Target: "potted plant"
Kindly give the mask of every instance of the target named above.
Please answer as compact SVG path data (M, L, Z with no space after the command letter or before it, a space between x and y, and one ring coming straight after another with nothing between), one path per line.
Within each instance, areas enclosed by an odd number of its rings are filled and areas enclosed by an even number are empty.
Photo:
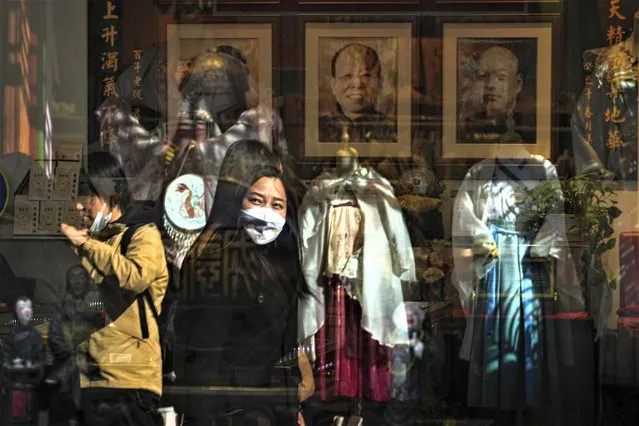
M564 220L566 225L566 233L572 249L581 248L581 256L574 256L583 260L581 271L589 286L605 282L614 289L616 278L608 276L604 268L602 259L604 254L616 246L612 224L621 214L615 199L616 195L612 182L602 179L600 173L591 173L561 180L548 182L526 191L526 195L518 206L523 213L521 219L526 222L533 233L539 230L546 220Z

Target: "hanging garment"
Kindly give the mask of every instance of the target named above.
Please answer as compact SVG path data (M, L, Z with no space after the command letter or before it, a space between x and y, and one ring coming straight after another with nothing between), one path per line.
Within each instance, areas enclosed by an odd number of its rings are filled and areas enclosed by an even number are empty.
M454 282L468 316L461 357L469 361L468 406L514 410L559 403L559 365L571 365L573 361L571 333L567 325L547 319L552 315L567 308L582 309L580 287L569 254L562 220L550 220L551 216L563 211L563 200L553 165L540 157L532 157L510 161L484 160L470 169L456 198L453 223L453 238L455 259ZM544 184L554 187L555 181L557 190L553 211L532 213L524 210L527 191ZM541 215L547 217L537 229L527 222ZM496 247L494 252L484 247Z
M329 214L330 201L345 187L349 188L360 209L364 223L361 263L367 265L358 277L362 291L362 318L361 327L368 331L376 341L385 346L393 346L395 328L392 317L394 310L403 300L401 281L412 282L416 281L413 252L401 211L389 182L372 169L361 168L344 177L335 178L329 174L321 175L311 187L304 198L300 211L301 248L304 274L314 296L304 299L300 305L300 336L302 340L315 334L324 323L325 313L323 282L325 251L328 246Z
M359 266L364 237L361 211L354 200L333 200L329 209L329 224L324 293L328 316L326 322L316 335L316 343L319 365L332 367L319 369L319 387L321 399L340 397L360 398L365 395L369 400L382 402L390 399L390 372L388 366L389 348L382 346L360 327L362 312L360 302L362 295L360 283L357 278L361 273Z
M481 316L482 320L475 322L471 350L472 371L469 375L469 405L495 407L510 409L540 405L544 387L543 372L545 368L540 361L544 356L554 356L554 347L545 348L541 336L550 332L551 328L545 327L542 305L545 300L550 300L546 310L552 309L552 299L543 299L544 295L550 295L550 267L543 274L535 273L529 250L531 240L529 235L517 231L514 226L488 224L499 251L499 259L478 286L485 294L478 295L473 306L474 318Z
M328 400L341 397L359 398L366 397L369 401L384 402L390 401L391 391L390 348L379 344L370 334L361 328L362 310L360 303L349 294L350 283L347 279L343 281L336 275L331 278L327 278L324 290L327 313L327 320L315 336L317 359L320 369L317 381L321 400Z
M389 183L371 169L358 169L348 176L341 178L332 178L328 175L320 176L305 198L301 210L302 255L304 274L315 297L302 300L300 310L300 339L315 336L317 357L320 367L319 387L322 400L337 397L362 397L379 402L390 400L391 382L390 347L397 343L406 343L394 333L393 312L403 301L401 281L415 281L413 254L405 224ZM404 311L400 323L407 324ZM332 376L325 369L329 366Z

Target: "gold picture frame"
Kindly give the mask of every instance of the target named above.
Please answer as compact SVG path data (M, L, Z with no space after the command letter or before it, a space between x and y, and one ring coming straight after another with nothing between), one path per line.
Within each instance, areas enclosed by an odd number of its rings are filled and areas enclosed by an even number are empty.
M350 141L350 145L358 151L359 155L369 157L384 157L405 158L411 156L412 80L413 22L379 22L375 23L306 23L305 30L305 157L332 157L342 145L341 141L320 141L320 118L327 116L336 108L337 102L331 89L332 68L331 64L334 56L344 46L354 43L363 44L373 49L379 56L382 80L381 88L377 94L374 112L394 122L396 126L396 140L365 142Z
M210 23L208 24L167 24L167 33L168 44L167 51L167 74L166 79L168 110L168 134L175 134L179 109L180 95L178 88L183 62L187 61L196 54L200 54L210 48L222 45L229 45L238 49L243 53L246 59L252 86L257 97L253 102L271 108L273 95L273 59L272 46L273 29L271 23Z
M484 22L443 22L442 27L443 57L442 101L443 105L442 120L442 159L481 159L489 157L518 158L523 152L540 155L546 158L551 158L552 112L552 86L551 71L553 67L553 22L528 22L506 23ZM516 58L522 78L522 87L517 97L515 109L523 112L513 115L516 137L505 141L486 137L494 134L480 131L464 130L474 128L467 125L472 117L471 113L465 114L464 108L473 102L475 106L479 104L476 82L472 77L479 68L481 53L487 51L492 46L510 50ZM517 123L517 117L523 117L526 123ZM467 135L478 136L473 139Z

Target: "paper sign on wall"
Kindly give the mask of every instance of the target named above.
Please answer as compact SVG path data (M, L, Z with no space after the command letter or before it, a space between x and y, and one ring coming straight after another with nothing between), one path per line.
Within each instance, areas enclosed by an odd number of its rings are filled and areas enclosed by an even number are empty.
M39 202L37 201L29 200L28 195L16 195L14 201L14 234L19 235L37 235L38 231L39 215Z
M68 163L59 162L56 168L54 177L53 192L52 200L68 201L77 200L80 169L80 163Z
M55 148L54 155L54 160L59 161L65 161L80 162L82 159L82 147L78 146L68 145L63 144Z
M57 201L42 201L40 204L40 217L38 231L38 235L61 235L60 224L62 217L62 203Z
M29 182L29 190L28 194L29 200L48 200L52 198L53 186L51 180L47 178L45 170L36 163L35 163L30 167Z

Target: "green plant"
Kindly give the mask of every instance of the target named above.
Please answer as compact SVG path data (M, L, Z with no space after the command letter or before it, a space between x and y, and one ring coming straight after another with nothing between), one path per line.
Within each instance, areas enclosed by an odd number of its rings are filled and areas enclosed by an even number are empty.
M592 272L596 274L597 278L605 279L611 287L615 288L615 280L607 277L603 267L602 255L616 246L612 224L622 213L617 206L616 195L612 182L603 180L597 172L566 179L545 183L527 191L521 202L517 204L518 212L530 231L537 233L550 214L565 215L566 221L566 234L579 240L586 249L586 260Z

